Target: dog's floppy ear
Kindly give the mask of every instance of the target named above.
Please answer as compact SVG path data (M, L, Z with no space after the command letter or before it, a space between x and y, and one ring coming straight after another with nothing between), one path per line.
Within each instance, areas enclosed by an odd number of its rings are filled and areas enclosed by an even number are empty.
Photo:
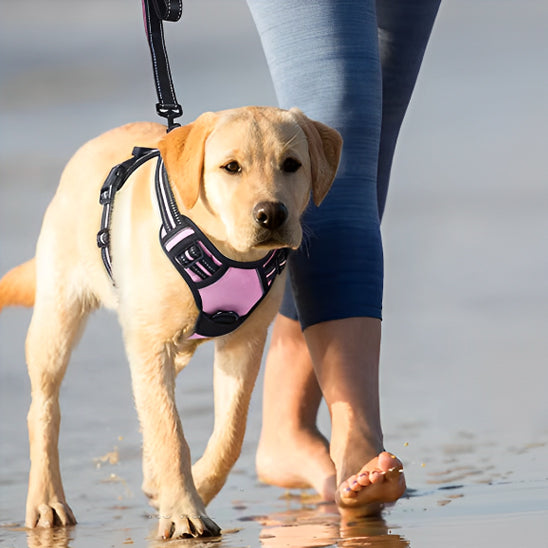
M339 163L343 143L341 135L334 129L320 122L314 121L305 116L298 108L293 108L289 111L296 116L297 121L307 137L311 164L312 184L312 194L313 200L316 206L320 205L330 188L335 177Z
M213 127L214 113L205 113L190 124L174 129L163 138L158 145L175 196L180 199L186 209L191 209L195 204L199 196L203 172L205 142Z

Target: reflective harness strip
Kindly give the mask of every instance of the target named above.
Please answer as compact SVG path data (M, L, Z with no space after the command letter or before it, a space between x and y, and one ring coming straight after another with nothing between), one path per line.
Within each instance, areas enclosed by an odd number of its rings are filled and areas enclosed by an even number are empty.
M162 221L160 229L160 243L165 253L191 289L199 314L191 339L196 339L223 336L235 330L247 319L268 293L274 281L286 266L289 250L284 248L271 251L261 259L250 262L237 262L223 255L193 222L179 211L169 183L168 176L159 151L155 149L135 148L131 159L112 169L101 190L100 202L103 206L102 224L97 239L106 269L112 280L112 260L110 255L109 234L114 196L134 170L151 158L157 158L155 177L155 189Z

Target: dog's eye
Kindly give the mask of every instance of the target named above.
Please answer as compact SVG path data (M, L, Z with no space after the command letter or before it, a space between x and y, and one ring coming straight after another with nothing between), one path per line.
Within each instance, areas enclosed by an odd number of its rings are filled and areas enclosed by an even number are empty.
M286 172L287 173L293 173L297 171L301 166L302 165L299 161L294 158L288 157L290 158L285 159L282 166L282 171Z
M221 167L226 171L231 174L237 174L241 172L241 168L240 164L236 161L231 161L228 163Z

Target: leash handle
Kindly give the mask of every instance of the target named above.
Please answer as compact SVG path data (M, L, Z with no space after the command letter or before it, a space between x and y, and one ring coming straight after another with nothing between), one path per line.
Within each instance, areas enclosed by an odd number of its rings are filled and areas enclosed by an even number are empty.
M181 125L173 121L183 114L183 109L177 101L164 40L163 20L174 22L179 20L182 14L182 0L142 0L144 23L151 55L155 85L158 99L156 110L158 115L168 120L168 132Z

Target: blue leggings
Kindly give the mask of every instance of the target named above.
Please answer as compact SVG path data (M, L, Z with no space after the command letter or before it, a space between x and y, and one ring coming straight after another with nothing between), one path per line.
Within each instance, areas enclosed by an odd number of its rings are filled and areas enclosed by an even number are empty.
M412 93L440 0L247 0L261 38L280 106L286 108L297 106L310 117L334 127L343 135L344 143L340 167L331 191L318 209L311 204L302 219L307 236L300 250L291 256L289 280L280 312L287 317L299 319L303 328L324 321L353 317L382 317L383 257L380 224L385 204L393 155L399 130Z

